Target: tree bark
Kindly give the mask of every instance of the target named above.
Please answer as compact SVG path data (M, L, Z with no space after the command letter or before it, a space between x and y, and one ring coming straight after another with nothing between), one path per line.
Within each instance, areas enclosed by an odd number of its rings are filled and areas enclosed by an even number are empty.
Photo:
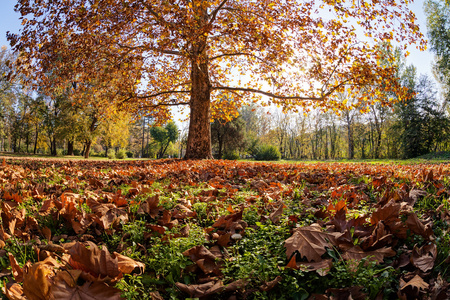
M39 130L38 123L36 123L35 130L35 138L34 145L33 154L36 154L37 148L38 138Z
M51 154L52 156L56 156L57 155L56 146L56 140L54 137L51 142Z
M74 141L72 140L68 140L67 145L67 155L74 155Z
M85 147L84 158L87 159L89 158L90 150L92 142L91 140L86 140Z
M211 116L210 110L211 96L211 86L208 67L209 61L207 53L208 39L207 35L200 35L193 43L190 50L191 70L191 74L190 113L190 120L187 145L185 159L212 159L211 140L211 126L210 122ZM194 13L198 16L194 26L199 30L209 25L209 17L207 9L199 3L194 3L193 7Z
M141 158L144 158L145 154L144 156L145 147L144 149L145 137L145 117L143 117L142 120L143 120L142 127L142 133L141 154ZM106 153L105 154L106 156Z
M190 103L190 118L189 131L185 159L212 159L211 143L210 114L210 103L211 85L208 72L208 66L206 61L198 64L194 59L192 63L191 77L192 83Z

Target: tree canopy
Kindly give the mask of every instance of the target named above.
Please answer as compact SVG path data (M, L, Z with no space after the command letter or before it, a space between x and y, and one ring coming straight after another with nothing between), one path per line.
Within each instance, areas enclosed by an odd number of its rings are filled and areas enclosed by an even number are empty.
M427 18L427 27L430 40L431 50L435 52L435 69L437 72L438 77L447 89L447 96L449 96L450 78L450 47L449 49L450 41L450 2L441 0L427 0L424 5Z
M383 90L395 91L402 99L407 93L396 78L396 67L380 63L380 59L387 59L379 44L394 41L405 48L408 44L417 42L419 48L424 50L425 42L419 30L414 13L409 10L406 1L384 0L302 0L271 1L199 0L134 0L64 0L19 0L16 9L22 16L23 28L19 34L9 34L8 37L15 50L20 52L19 61L20 69L30 81L45 85L67 85L75 83L83 88L74 89L74 99L78 101L105 101L139 114L150 114L159 120L169 119L169 106L186 105L190 110L190 122L186 158L211 158L210 120L216 115L233 115L243 103L262 101L263 104L276 104L286 110L295 110L300 106L339 110L345 106L332 95L346 90L368 106L371 99L388 103ZM86 90L95 97L75 97ZM218 94L229 96L227 101L219 100ZM363 86L366 93L357 93Z

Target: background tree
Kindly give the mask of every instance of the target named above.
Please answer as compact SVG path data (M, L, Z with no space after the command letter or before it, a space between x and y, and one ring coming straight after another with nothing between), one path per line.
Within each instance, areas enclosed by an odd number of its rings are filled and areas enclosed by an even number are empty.
M429 37L430 49L435 52L435 70L440 82L442 82L447 93L447 98L449 97L448 93L448 89L450 86L450 11L450 4L448 1L440 0L427 0L424 5L425 13L427 17L427 28Z
M229 122L226 122L219 119L215 119L211 126L211 130L212 144L216 158L221 159L224 153L228 153L245 149L245 139L244 135L245 131L245 123L242 118L238 117Z
M366 92L378 95L381 85L404 96L404 92L395 77L395 68L377 65L377 59L383 54L377 46L378 42L395 40L402 45L419 41L419 47L423 49L424 41L412 13L405 2L386 0L368 2L342 1L291 0L285 1L213 0L149 1L93 1L89 0L43 1L19 0L16 9L24 17L23 28L18 36L10 33L8 37L15 49L21 52L21 70L31 81L37 78L45 83L49 68L57 71L58 82L64 85L70 82L88 83L92 80L106 84L111 76L126 74L127 80L119 83L113 100L131 109L147 110L159 119L169 119L169 106L188 105L190 109L190 121L186 154L186 158L211 158L210 120L216 111L235 112L246 100L259 101L262 94L271 97L267 102L282 106L286 110L296 110L299 105L342 109L341 104L333 98L333 93L348 88L355 91L367 84L374 88ZM215 93L232 94L228 101L216 102ZM252 78L244 83L234 79L238 73ZM358 38L357 31L365 35L364 39ZM147 86L136 86L141 79ZM388 101L380 97L372 97L378 101ZM269 84L271 91L263 88Z
M131 121L130 115L125 112L117 112L110 117L105 119L102 123L100 127L100 134L105 150L105 157L109 149L113 147L118 147L125 148L129 141Z
M163 158L166 151L171 143L173 143L177 140L178 136L178 128L174 122L171 121L166 124L166 127L156 126L151 127L150 132L152 137L159 145L159 149L157 154L157 158Z
M437 99L437 92L431 80L426 76L421 76L417 79L415 68L411 66L406 69L404 77L405 83L414 95L405 103L398 104L396 108L396 113L398 117L398 121L395 126L401 133L400 140L403 150L403 157L408 158L416 157L430 152L437 143L441 142L444 135L445 129L448 126L447 121Z

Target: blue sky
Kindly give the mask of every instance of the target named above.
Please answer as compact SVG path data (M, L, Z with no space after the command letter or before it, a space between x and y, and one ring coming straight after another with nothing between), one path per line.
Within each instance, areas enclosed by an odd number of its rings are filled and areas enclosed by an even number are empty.
M6 39L6 32L10 31L14 33L18 33L21 27L18 13L14 12L14 6L17 1L11 0L0 0L0 45L7 45L9 48L9 44ZM431 77L431 66L433 59L433 54L428 51L422 52L415 49L415 46L412 46L407 50L412 54L407 58L408 64L414 64L417 68L418 74L429 74ZM422 32L426 35L426 18L423 9L423 0L417 0L411 5L411 9L416 15Z

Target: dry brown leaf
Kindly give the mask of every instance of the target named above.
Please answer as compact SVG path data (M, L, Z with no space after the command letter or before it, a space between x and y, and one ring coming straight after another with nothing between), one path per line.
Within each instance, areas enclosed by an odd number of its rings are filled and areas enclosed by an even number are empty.
M354 260L359 261L364 258L369 257L370 260L374 260L378 263L382 262L383 261L385 257L391 257L396 255L396 252L392 249L390 247L386 247L371 251L364 251L358 246L353 246L353 247L346 250L342 255L342 257L346 260Z
M422 236L423 237L428 240L433 236L433 230L431 225L429 224L423 224L421 220L417 217L416 213L410 213L407 218L406 223L407 227L414 233Z
M412 251L411 258L411 263L422 271L425 272L429 271L429 270L433 269L437 254L437 248L435 244L429 244L417 249L416 245Z
M48 256L44 261L32 264L29 262L24 266L23 275L23 286L24 292L29 300L49 299L49 292L51 284L50 279L54 274L54 269L61 265L54 259Z
M326 290L327 293L332 295L328 298L331 300L366 300L368 295L363 292L362 293L363 287L359 286L352 286L354 287L338 288L330 288Z
M259 289L266 292L270 291L272 289L283 279L282 276L278 276L273 280L268 282L264 282L263 285L260 286Z
M57 280L51 287L50 293L52 297L56 300L98 300L120 300L121 291L107 285L103 283L97 282L87 282L82 286L69 287L64 280Z
M190 257L192 261L196 263L199 268L206 274L214 273L217 275L221 275L220 266L218 262L219 257L214 254L207 249L202 245L200 245L187 250L182 254Z
M188 285L178 282L174 284L182 291L190 295L191 297L196 298L205 297L213 295L219 293L226 292L235 291L245 286L246 282L242 280L238 280L226 285L223 285L223 281L219 280L215 282L213 281L202 284L198 284Z
M83 243L77 242L70 248L68 252L70 255L69 264L75 269L83 270L81 277L88 281L97 281L114 282L121 278L122 275L118 267L118 260L116 257L112 257L106 248L102 249L90 241Z
M64 270L66 269L57 271L56 275L51 279L54 281L63 280L69 287L73 287L77 286L77 281L80 276L82 272L81 270L71 269L73 270Z
M139 274L143 274L145 270L145 264L134 260L128 257L114 251L113 255L117 258L118 262L118 267L120 271L121 272L125 274L129 274L136 270L140 270L136 273Z
M2 291L5 296L10 300L30 300L25 297L22 286L17 283L8 283L2 287Z
M403 299L418 299L421 291L424 291L428 289L429 285L429 284L424 281L419 275L415 275L410 281L406 282L401 277L400 282L400 289L398 293L399 297Z
M8 255L10 263L11 268L11 272L14 277L15 281L20 283L23 279L23 271L22 269L17 262L17 261L14 256L10 253L8 253Z
M286 253L287 257L291 257L291 255L297 251L309 261L315 261L317 262L321 260L321 256L326 252L326 248L330 248L334 245L336 245L336 238L342 234L337 233L333 233L323 232L318 224L312 224L314 225L298 228L297 228L292 236L285 241Z
M282 203L281 203L278 209L277 209L271 213L270 212L269 219L273 222L271 223L277 224L280 219L282 215L283 211L284 204Z

